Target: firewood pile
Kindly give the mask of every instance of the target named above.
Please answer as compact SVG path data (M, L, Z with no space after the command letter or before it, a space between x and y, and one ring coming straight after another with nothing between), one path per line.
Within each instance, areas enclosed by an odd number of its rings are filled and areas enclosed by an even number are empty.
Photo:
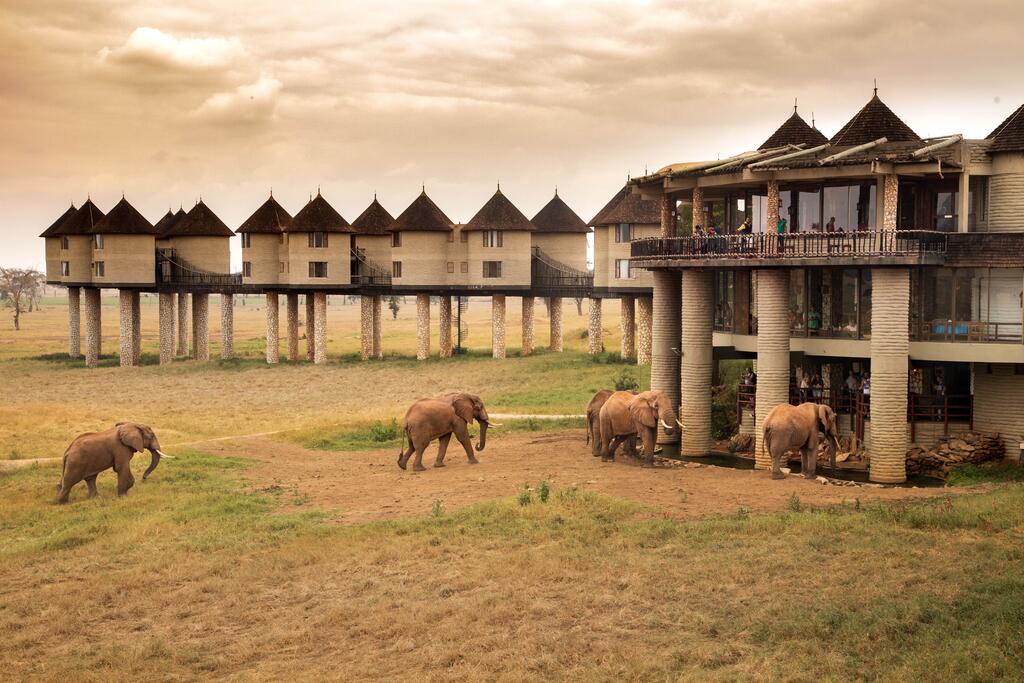
M909 449L906 456L907 475L921 474L945 479L956 466L968 463L977 464L1003 458L1005 453L1004 444L997 433L965 432L954 436L942 436L936 446L927 450L917 447Z
M751 453L754 449L755 440L753 435L745 434L736 434L729 440L729 451L734 453L739 452Z

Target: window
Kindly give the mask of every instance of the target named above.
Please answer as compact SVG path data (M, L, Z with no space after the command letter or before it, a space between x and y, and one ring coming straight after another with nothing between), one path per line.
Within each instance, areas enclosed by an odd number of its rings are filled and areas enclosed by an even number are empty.
M464 231L460 231L460 242L463 243L467 243L468 241L468 233Z
M252 264L248 261L244 261L242 265L242 271L243 277L252 277Z
M392 261L392 276L395 278L402 278L402 261ZM395 235L399 235L396 232Z
M402 247L402 237L400 232L392 232L391 247Z
M60 271L62 277L69 277L70 273L69 261L60 261Z
M460 272L466 274L468 274L468 262L463 260L460 264Z
M279 273L285 273L286 271L286 263L284 262L279 262Z
M447 241L451 243L452 242L454 242L454 232L450 230L447 236Z
M69 238L66 236L62 236L61 239L61 249L65 250L69 249Z
M282 232L279 236L279 243L281 244L285 244L286 240L286 235Z
M96 277L105 277L105 262L101 261L96 261L98 262L94 262L94 272Z
M94 248L101 251L104 247L104 236L100 234L96 234L98 235L94 235L94 241L93 239Z
M483 278L498 278L502 277L502 262L498 261L483 261Z
M328 277L327 262L309 262L309 278L324 278Z
M939 231L952 232L957 230L958 217L957 212L958 192L954 191L937 191L936 196L935 223L935 229Z
M308 246L311 248L328 248L328 240L327 233L323 232L313 232L308 234Z
M447 271L447 273L454 273L454 262L449 261L446 265Z
M615 259L615 279L633 279L632 270L631 262L627 259Z
M242 233L241 238L242 248L246 249L251 247L251 233Z
M503 247L503 234L501 231L489 230L483 232L483 247Z
M627 223L621 223L615 227L615 243L627 243L631 241L633 232L632 229L632 225Z

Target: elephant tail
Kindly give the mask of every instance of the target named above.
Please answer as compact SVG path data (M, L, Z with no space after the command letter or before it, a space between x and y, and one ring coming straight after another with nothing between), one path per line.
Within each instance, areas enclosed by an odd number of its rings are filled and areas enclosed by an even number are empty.
M68 455L68 451L66 450L62 457L62 468L60 480L57 486L58 491L62 490L63 486L64 477L66 470L66 464Z

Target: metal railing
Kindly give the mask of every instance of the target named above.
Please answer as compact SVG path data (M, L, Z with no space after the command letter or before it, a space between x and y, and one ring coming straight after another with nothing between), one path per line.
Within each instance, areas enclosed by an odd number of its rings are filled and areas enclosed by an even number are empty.
M1009 343L1022 343L1024 327L1020 321L1012 323L942 319L920 320L911 322L911 339L919 341Z
M355 266L352 270L351 277L351 283L369 287L390 287L392 280L392 273L386 266L367 259L363 248L356 247L351 249L351 256Z
M538 247L531 247L532 252L531 267L531 282L533 290L538 291L549 290L558 295L571 296L589 296L593 287L593 273L577 269L551 258Z
M946 233L920 230L871 230L844 232L800 232L783 234L761 233L749 235L710 235L662 238L646 238L634 240L631 245L631 257L636 258L666 258L699 260L721 258L735 259L856 257L917 256L924 254L944 254L946 249Z
M217 288L238 286L242 284L242 273L216 273L198 268L189 262L179 257L174 249L157 249L157 283L165 285Z

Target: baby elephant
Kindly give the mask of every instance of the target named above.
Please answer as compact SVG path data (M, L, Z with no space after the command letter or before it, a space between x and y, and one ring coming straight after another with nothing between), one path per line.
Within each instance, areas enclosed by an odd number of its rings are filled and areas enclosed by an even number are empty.
M98 495L95 481L98 473L112 467L118 476L118 496L125 496L135 481L130 468L133 453L148 449L151 454L151 461L143 476L144 481L154 471L162 455L157 437L149 426L136 423L119 423L114 427L103 431L80 434L68 447L63 457L63 468L58 500L60 504L68 503L71 487L85 479L89 490L89 499Z
M501 426L491 422L481 399L477 395L462 392L447 394L435 399L419 399L409 408L403 422L403 435L409 446L401 451L398 458L398 466L404 470L414 450L416 455L413 465L413 471L423 471L422 458L425 450L433 439L439 439L439 448L434 467L443 467L446 449L453 433L465 449L469 462L474 464L478 462L474 454L467 427L475 418L480 424L480 432L476 450L481 452L485 447L488 426Z

